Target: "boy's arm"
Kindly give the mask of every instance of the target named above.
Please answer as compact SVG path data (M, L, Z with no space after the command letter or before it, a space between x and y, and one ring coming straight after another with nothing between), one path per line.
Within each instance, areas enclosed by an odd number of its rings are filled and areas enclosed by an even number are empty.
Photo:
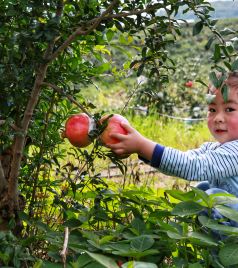
M119 143L113 144L107 144L107 148L108 147L114 151L117 155L121 156L135 153L139 155L141 157L148 160L149 161L151 161L154 150L156 146L156 142L146 138L128 124L124 123L121 123L122 127L127 131L127 135L119 134L111 134L111 137L119 139Z
M216 148L213 147L214 144L217 145L219 143L206 143L200 149L190 150L186 152L183 152L179 150L168 147L164 147L144 137L137 131L129 125L123 123L122 126L128 131L128 135L116 134L111 135L121 141L116 144L108 145L116 154L121 155L136 153L138 154L140 158L146 159L151 165L157 168L162 172L166 174L190 180L207 180L211 182L215 179L222 179L230 177L237 176L238 172L238 141L226 143Z
M204 152L198 153L194 153L193 150L185 152L171 148L167 147L164 150L159 166L155 165L160 171L166 174L175 176L183 178L189 180L198 180L200 181L207 180L211 182L215 180L224 180L222 179L233 177L238 175L238 141L226 143L216 148L212 148L213 144L214 143L210 143L210 147Z

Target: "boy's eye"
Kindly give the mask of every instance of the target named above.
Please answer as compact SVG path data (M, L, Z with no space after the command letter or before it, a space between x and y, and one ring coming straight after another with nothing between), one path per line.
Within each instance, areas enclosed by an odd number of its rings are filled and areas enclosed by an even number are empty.
M208 112L213 113L217 111L215 109L210 107L208 110Z
M231 112L235 111L235 109L230 107L229 107L224 110L227 112Z

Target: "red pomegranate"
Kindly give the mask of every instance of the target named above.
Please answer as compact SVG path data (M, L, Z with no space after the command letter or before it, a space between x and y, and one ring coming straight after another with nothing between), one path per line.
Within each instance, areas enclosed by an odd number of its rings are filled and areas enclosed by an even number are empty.
M89 136L89 132L95 128L95 124L94 120L84 113L73 115L67 119L65 126L65 131L62 135L67 138L71 144L75 146L80 148L88 146L92 141Z
M114 144L119 142L119 140L109 136L113 133L117 133L126 135L127 133L127 131L121 126L121 122L129 123L128 122L128 120L122 116L118 114L115 114L110 117L110 115L106 115L104 116L100 119L100 123L103 124L107 119L107 125L103 132L102 133L99 138L100 138L101 142L106 145L109 144Z
M193 81L190 80L186 82L185 85L187 87L193 87Z

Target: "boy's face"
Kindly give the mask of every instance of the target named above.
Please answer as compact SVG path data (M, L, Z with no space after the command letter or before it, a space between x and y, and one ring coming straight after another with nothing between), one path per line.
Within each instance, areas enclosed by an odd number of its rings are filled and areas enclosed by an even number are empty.
M238 88L232 88L232 86L229 90L229 94L228 101L224 102L222 95L220 90L215 89L213 92L216 96L213 102L208 106L208 110L207 121L208 127L211 133L216 140L222 144L229 141L238 140Z

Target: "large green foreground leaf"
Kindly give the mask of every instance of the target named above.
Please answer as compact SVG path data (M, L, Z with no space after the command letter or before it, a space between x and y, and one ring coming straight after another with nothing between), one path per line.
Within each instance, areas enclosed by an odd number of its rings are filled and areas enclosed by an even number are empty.
M221 249L219 253L219 257L222 263L225 267L227 267L231 265L238 265L238 245L236 244L227 244Z

